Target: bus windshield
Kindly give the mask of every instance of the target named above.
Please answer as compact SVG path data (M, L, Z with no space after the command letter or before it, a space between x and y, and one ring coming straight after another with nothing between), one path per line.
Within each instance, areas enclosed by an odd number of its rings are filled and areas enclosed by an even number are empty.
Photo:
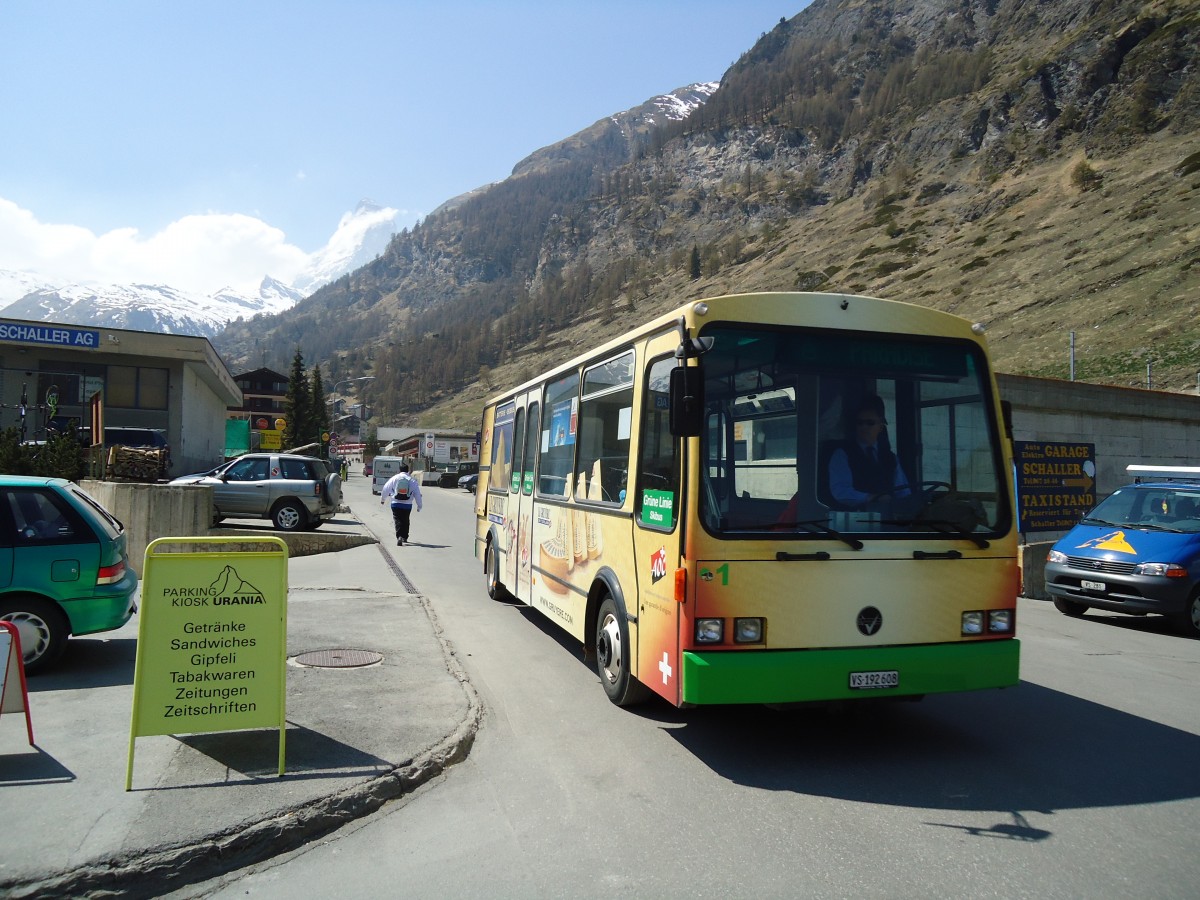
M940 537L968 539L986 547L986 536L1006 533L1012 521L985 357L980 347L969 341L902 335L713 323L701 332L715 341L701 362L705 375L705 425L702 435L700 512L705 529L716 536L831 539Z

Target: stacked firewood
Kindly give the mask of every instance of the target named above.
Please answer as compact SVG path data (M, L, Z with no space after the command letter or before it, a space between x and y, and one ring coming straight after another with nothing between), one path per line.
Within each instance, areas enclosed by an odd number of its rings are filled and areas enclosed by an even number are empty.
M113 480L152 482L166 476L166 450L147 448L143 449L121 446L113 446L108 449L106 472L106 478Z

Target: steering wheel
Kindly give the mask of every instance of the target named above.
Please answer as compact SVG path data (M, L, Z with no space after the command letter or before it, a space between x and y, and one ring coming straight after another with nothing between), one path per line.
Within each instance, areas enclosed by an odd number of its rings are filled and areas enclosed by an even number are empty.
M924 481L919 484L918 489L923 501L928 502L932 500L940 489L944 489L948 493L953 490L950 483L942 481Z
M942 481L922 481L915 487L909 484L899 485L890 487L878 492L874 495L875 499L892 496L899 490L909 490L913 496L919 496L923 502L929 502L940 489L944 489L948 492L953 489L950 483Z

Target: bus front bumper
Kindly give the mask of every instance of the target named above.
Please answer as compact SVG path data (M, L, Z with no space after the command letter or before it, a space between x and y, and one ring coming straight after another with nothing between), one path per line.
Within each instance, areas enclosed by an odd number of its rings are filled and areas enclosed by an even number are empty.
M1009 639L928 645L814 650L690 651L683 652L683 704L781 703L908 696L1014 686L1019 682L1019 640ZM869 683L890 681L895 673L896 686L859 688L851 687L852 680Z

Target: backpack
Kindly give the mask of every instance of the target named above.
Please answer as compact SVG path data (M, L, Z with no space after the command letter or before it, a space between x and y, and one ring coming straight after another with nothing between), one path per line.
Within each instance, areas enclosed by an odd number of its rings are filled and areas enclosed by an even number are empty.
M393 500L396 502L408 502L410 498L410 485L411 481L408 475L404 474L396 483L395 487Z

